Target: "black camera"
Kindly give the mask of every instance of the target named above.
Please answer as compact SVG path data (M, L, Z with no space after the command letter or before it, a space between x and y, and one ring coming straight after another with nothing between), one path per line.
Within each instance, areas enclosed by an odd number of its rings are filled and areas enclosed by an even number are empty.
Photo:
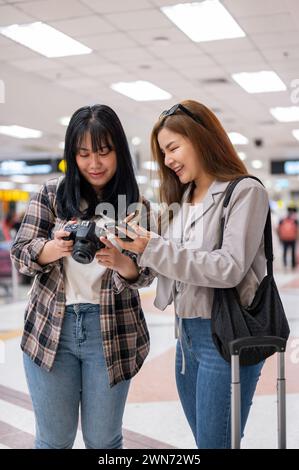
M88 264L92 262L97 251L105 247L105 245L100 241L99 236L105 236L107 232L103 229L96 226L95 222L91 221L83 221L79 224L70 224L65 226L64 230L70 233L70 235L62 238L65 240L73 240L74 242L72 253L72 257L78 262L82 264Z

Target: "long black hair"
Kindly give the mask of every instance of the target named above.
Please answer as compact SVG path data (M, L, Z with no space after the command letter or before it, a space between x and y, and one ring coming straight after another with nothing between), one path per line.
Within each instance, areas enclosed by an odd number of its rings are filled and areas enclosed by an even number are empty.
M117 115L109 106L96 104L92 106L84 106L77 110L71 118L66 133L64 155L66 162L66 174L58 189L57 196L57 209L59 218L68 219L79 217L83 219L88 219L94 217L96 207L99 202L109 203L113 205L116 214L118 214L118 195L126 195L126 206L139 201L139 190L134 173L133 163L124 129ZM90 133L93 153L106 146L111 148L111 143L115 150L117 159L116 173L104 187L99 200L94 188L81 174L76 163L76 154L86 133ZM87 207L84 211L80 210L80 203L83 198L87 203Z

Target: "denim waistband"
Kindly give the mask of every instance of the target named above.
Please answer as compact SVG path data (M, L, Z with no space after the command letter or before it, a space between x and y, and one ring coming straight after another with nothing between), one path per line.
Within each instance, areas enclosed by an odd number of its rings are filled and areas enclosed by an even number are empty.
M77 304L71 304L66 306L66 311L73 311L77 313L78 312L99 311L100 307L99 304L83 303L79 303Z

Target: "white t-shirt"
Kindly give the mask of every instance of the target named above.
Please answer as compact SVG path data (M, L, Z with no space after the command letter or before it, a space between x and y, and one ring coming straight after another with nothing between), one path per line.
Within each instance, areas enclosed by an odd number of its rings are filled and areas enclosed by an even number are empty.
M99 304L100 294L100 287L101 279L106 271L107 268L97 262L96 258L89 264L82 264L76 261L71 256L63 258L64 276L65 292L66 300L65 304L68 305L73 304L84 303ZM111 242L121 251L121 248L109 237ZM102 225L101 221L97 221L97 227Z

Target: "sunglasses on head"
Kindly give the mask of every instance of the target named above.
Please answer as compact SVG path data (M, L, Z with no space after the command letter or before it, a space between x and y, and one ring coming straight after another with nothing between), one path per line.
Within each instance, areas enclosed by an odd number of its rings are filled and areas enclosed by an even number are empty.
M171 116L177 113L177 111L180 111L187 115L191 118L196 122L202 125L203 125L203 123L199 117L195 115L189 110L187 108L180 104L176 104L169 109L164 111L160 114L159 119L165 119L166 117Z

